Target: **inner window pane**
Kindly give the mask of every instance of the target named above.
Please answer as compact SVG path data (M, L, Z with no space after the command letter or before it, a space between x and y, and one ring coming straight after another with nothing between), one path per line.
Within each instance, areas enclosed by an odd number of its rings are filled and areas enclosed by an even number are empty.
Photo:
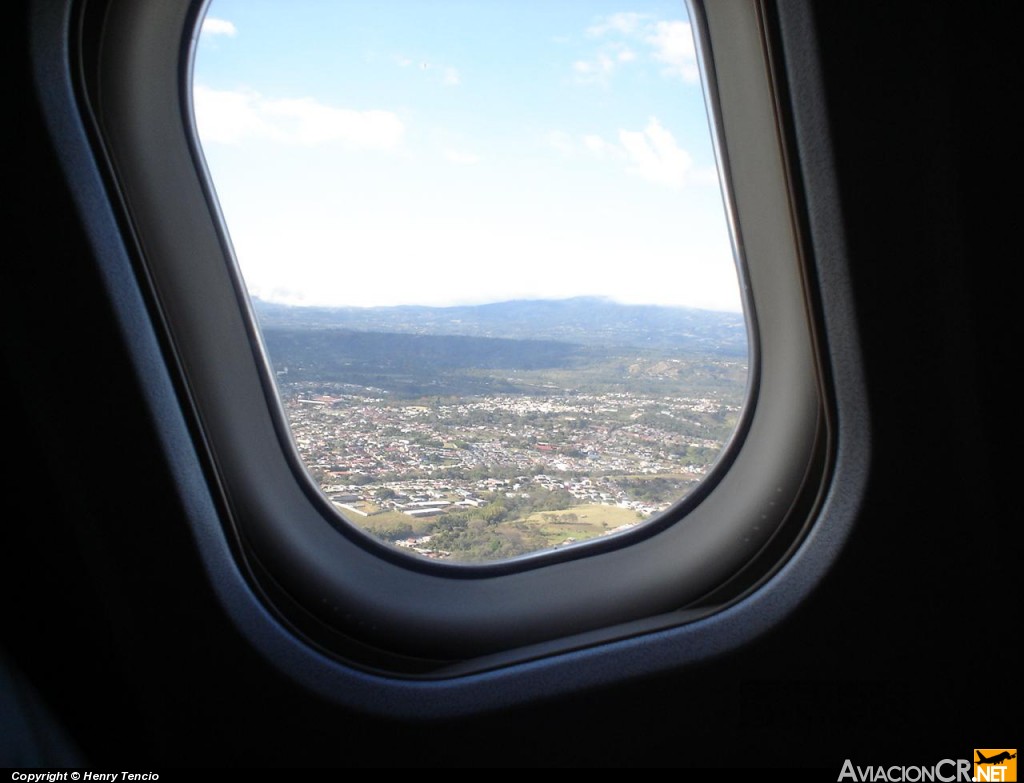
M273 366L290 429L307 469L347 521L417 556L475 562L509 558L624 531L671 508L705 476L735 429L745 394L748 365L747 331L687 10L674 2L360 2L213 0L203 24L195 62L193 96L200 142Z

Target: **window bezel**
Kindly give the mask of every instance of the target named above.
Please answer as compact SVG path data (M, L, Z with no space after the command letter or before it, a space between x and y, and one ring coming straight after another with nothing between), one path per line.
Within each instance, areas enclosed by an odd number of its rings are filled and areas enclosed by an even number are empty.
M167 36L168 25L184 31L200 10L114 1L85 7L103 6L104 44L82 68L82 96L94 113L96 138L109 166L108 186L120 197L123 223L134 231L139 271L167 336L165 348L176 368L207 466L206 477L219 496L229 544L249 572L248 586L259 592L278 617L321 650L350 664L394 678L449 678L509 666L523 661L674 628L734 606L788 561L773 556L766 565L757 557L767 549L792 549L819 508L836 466L834 403L811 327L815 315L805 284L794 198L768 68L770 58L758 8L716 2L708 27L716 74L745 46L723 35L726 27L743 26L757 45L734 59L759 62L766 83L758 98L771 124L775 165L765 184L747 170L765 150L736 96L721 101L728 140L721 152L742 186L733 189L740 237L750 251L767 246L756 236L765 203L779 205L789 268L781 270L767 261L753 261L747 287L759 316L762 376L751 410L750 431L735 455L732 468L682 523L645 531L560 562L529 561L526 571L515 560L496 569L441 569L388 560L358 536L338 535L305 485L295 481L294 461L283 452L253 457L250 439L279 444L280 425L267 403L258 333L246 321L248 307L223 260L230 251L186 133L187 101L163 102L160 97L180 93L189 37ZM677 574L688 548L667 539L753 531L747 548L726 544L728 558L715 563L717 575L696 569ZM275 485L250 467L271 462L290 481ZM729 530L702 528L701 518L733 520ZM744 513L717 511L715 504L736 502ZM733 472L745 454L754 475ZM303 533L288 530L301 506ZM253 419L239 408L261 406L266 413ZM773 456L780 449L791 459L786 471ZM750 85L733 73L722 80L728 85ZM781 201L764 197L765 187L783 192ZM788 436L763 432L774 424L789 432ZM339 562L349 569L343 576L329 573ZM239 406L238 389L253 397ZM743 128L754 135L754 144L744 142ZM594 585L595 574L615 584ZM735 483L760 485L733 492ZM766 475L765 464L786 476ZM776 324L776 313L788 314L789 320ZM803 367L791 377L790 364Z

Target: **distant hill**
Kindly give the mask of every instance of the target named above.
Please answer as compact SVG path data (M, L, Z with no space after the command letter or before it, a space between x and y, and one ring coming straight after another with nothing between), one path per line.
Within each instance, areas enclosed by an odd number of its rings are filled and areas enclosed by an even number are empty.
M667 349L741 357L747 354L746 329L743 314L678 307L619 304L607 299L592 297L579 297L561 300L519 300L471 306L437 307L415 306L374 307L298 307L254 299L254 307L263 331L342 329L363 332L428 335L459 335L469 337L553 341L605 348Z
M567 368L576 365L585 350L579 345L549 340L529 340L448 335L368 332L328 327L307 328L264 326L263 333L268 352L277 372L286 374L289 382L322 382L381 389L404 396L431 394L488 394L522 392L521 388L504 377L508 372Z

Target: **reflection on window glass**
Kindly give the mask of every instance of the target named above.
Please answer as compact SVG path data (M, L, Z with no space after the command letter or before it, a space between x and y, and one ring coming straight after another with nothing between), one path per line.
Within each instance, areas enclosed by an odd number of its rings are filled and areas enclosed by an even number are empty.
M496 560L576 543L633 527L675 504L706 474L736 425L747 377L746 330L691 32L684 6L669 2L351 2L214 0L202 26L192 90L200 141L263 334L298 451L326 496L353 525L420 556L466 561Z

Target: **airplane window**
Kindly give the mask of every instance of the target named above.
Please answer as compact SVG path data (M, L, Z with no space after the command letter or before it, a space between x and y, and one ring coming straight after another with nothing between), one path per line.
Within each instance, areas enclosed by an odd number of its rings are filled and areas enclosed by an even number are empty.
M488 562L565 547L631 530L646 521L681 514L680 501L711 473L740 422L749 383L748 331L690 19L683 3L640 0L629 3L297 2L273 4L215 0L207 7L194 62L193 97L199 140L262 336L297 453L316 484L343 518L380 540L421 557L451 561Z
M838 402L829 373L813 286L829 266L811 268L799 169L784 104L787 80L762 7L738 0L693 5L540 3L390 4L385 18L378 4L288 3L282 15L259 18L265 3L113 0L83 9L83 24L98 40L81 48L80 99L131 260L132 278L145 297L188 446L176 449L198 495L192 528L220 595L242 632L290 673L346 702L390 693L410 710L419 680L431 679L453 712L523 692L527 669L550 679L562 652L587 649L617 672L638 665L618 642L664 631L666 664L732 648L770 625L770 613L746 600L777 584L772 611L781 616L810 589L835 549L812 536L829 496L840 449L857 442L836 437ZM819 552L795 584L797 552Z

